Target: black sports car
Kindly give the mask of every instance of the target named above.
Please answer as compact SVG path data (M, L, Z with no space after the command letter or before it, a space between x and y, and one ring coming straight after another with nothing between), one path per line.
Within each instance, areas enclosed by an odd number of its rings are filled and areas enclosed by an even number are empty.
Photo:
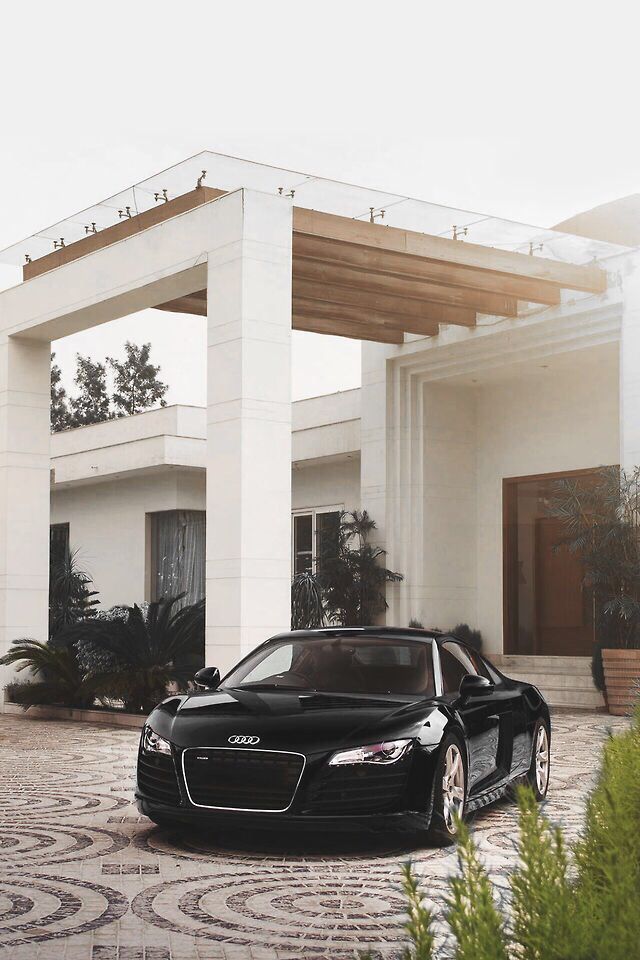
M546 795L549 776L550 717L548 707L536 687L504 677L488 660L453 636L429 631L376 627L326 629L282 634L269 639L241 661L221 682L218 670L208 667L196 673L196 682L207 690L169 697L150 714L142 733L138 758L136 794L139 810L157 823L198 820L217 825L288 826L303 824L315 827L345 828L402 826L428 833L430 841L448 842L456 835L456 817L501 797L515 781L529 781L539 800Z

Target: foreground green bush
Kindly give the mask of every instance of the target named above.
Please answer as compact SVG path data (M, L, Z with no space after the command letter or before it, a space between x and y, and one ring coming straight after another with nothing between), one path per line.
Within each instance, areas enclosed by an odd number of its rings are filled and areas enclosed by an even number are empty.
M458 847L459 873L450 879L446 918L455 946L435 952L432 915L426 906L410 864L403 867L403 887L407 901L408 920L405 926L409 941L402 960L484 960L638 960L640 956L640 712L629 730L610 738L604 746L600 777L588 800L584 834L568 853L561 829L554 828L542 814L529 787L519 790L519 864L509 878L511 907L504 911L496 901L491 880L467 827L461 823Z

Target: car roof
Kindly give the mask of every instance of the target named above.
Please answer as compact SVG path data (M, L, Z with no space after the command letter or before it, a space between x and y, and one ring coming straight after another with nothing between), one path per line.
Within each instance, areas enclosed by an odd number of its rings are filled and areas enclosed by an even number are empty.
M442 632L434 629L430 630L411 628L379 626L359 627L338 627L331 627L284 632L271 637L269 641L292 639L315 639L357 636L364 636L385 639L396 638L400 639L430 641L445 636Z

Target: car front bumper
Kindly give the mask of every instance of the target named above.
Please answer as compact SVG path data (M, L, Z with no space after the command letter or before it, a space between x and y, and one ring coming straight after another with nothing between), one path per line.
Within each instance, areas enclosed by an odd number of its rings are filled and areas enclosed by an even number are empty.
M427 829L430 821L430 811L407 810L372 814L338 814L330 816L305 813L272 813L207 809L187 805L173 806L157 803L136 792L136 804L140 813L157 822L193 824L215 828L267 830L272 831L307 831L352 832L357 831L378 833L382 831L413 832Z

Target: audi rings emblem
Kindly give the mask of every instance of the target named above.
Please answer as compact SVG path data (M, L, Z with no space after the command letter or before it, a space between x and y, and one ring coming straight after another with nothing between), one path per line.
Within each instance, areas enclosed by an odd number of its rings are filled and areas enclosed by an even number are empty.
M256 736L238 735L234 735L228 738L228 743L236 745L254 745L260 742L260 737Z

